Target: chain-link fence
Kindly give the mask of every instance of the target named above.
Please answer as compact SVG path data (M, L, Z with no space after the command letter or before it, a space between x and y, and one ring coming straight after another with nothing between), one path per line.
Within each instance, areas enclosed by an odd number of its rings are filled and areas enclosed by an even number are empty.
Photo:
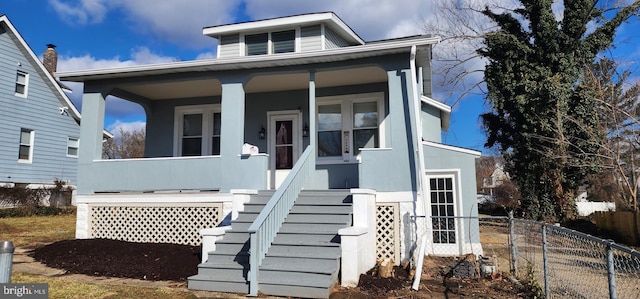
M511 272L521 280L527 280L545 291L547 298L640 298L640 252L612 242L570 229L540 222L504 217L450 217L448 221L442 221L442 217L426 217L431 225L426 229L433 238L429 245L433 246L431 253L435 255L461 255L470 254L481 255L492 260L498 272ZM447 237L455 237L446 230L451 229L451 222L457 226L455 230L460 236L456 239L457 246L442 246L436 240L445 240L443 232L447 232ZM474 246L478 239L481 246L481 250Z
M640 253L610 241L558 226L526 220L512 219L510 227L510 238L512 262L512 269L519 278L523 278L527 275L531 275L545 291L548 298L640 298Z

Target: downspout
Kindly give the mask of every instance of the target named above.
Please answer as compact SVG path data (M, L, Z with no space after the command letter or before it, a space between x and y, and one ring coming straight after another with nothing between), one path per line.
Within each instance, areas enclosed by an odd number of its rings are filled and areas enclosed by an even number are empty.
M420 279L422 275L422 267L427 237L427 220L426 197L427 191L426 184L424 180L424 176L426 172L424 158L424 153L422 143L422 123L420 115L421 111L421 104L417 81L416 70L416 56L417 48L414 44L411 48L410 59L411 83L413 91L413 99L414 109L413 114L415 130L414 142L416 147L416 153L418 157L417 162L417 181L419 184L418 193L416 197L415 211L416 235L418 232L417 227L419 218L423 219L423 235L417 236L416 241L421 240L420 249L418 253L416 268L416 272L411 289L418 290Z
M424 181L424 176L426 171L424 157L424 152L422 144L422 137L423 135L421 118L420 114L421 110L421 105L420 94L418 90L416 71L417 70L416 63L416 56L417 48L414 44L411 48L410 59L411 81L412 82L414 111L413 115L416 135L414 139L416 149L416 153L418 157L416 170L418 170L417 179L419 186L418 190L420 194L416 198L416 216L425 216L427 215L427 211L425 203L427 191L426 184Z

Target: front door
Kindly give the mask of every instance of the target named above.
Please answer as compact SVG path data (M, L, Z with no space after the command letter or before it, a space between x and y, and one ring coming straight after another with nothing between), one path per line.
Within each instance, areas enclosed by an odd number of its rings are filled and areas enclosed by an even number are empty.
M271 112L268 114L269 120L268 130L270 163L270 187L274 189L278 188L284 180L297 161L301 154L302 142L302 134L300 121L301 117L300 112L296 110L294 111L287 111Z
M431 221L427 225L430 229L432 233L432 253L436 255L455 255L459 253L460 247L461 232L459 213L459 206L456 187L455 176L451 175L437 175L429 176L428 174L426 182L428 187L428 196L429 200Z

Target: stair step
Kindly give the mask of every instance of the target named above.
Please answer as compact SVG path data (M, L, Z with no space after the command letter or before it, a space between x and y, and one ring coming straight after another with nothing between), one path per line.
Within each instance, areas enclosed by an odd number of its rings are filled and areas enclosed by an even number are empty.
M334 214L294 214L290 213L286 218L285 223L305 223L328 224L344 224L351 223L352 218L350 214L344 214L340 215Z
M340 247L340 236L333 234L320 234L310 235L306 234L284 233L280 232L275 238L273 244L280 245L317 246Z
M216 254L229 255L236 255L241 252L248 252L249 248L249 246L248 242L243 244L237 243L226 243L222 240L216 243L216 249L214 252L210 253L210 255L214 253Z
M287 272L281 271L261 270L259 275L260 287L264 284L293 286L316 287L329 287L334 283L335 279L333 275L313 273Z
M264 284L260 283L260 291L265 294L290 298L329 298L332 286L326 287L317 287L319 288L311 287L290 286L276 285Z
M248 282L244 281L218 281L207 276L201 275L195 275L188 278L188 289L210 291L232 293L240 293L245 294L249 292L249 287Z
M349 226L346 224L334 224L296 223L284 223L278 232L283 233L290 233L313 234L336 234L339 229Z
M249 239L249 234L245 232L235 232L231 230L228 230L224 235L222 239L216 242L217 245L223 241L226 243L244 243L248 241Z
M246 281L248 269L241 267L237 269L232 269L215 267L199 266L198 269L198 275L202 275L208 277L213 280L218 281L236 281L234 282L242 281Z
M309 204L314 205L351 205L351 197L326 197L306 195L300 195L296 200L296 204L309 205Z
M314 214L320 212L328 214L346 214L351 213L351 206L339 206L333 205L318 207L320 206L306 205L300 205L296 204L290 211L291 214Z
M232 263L236 263L242 265L247 265L249 261L249 257L248 253L242 252L244 253L228 254L221 254L215 251L208 254L208 258L206 264L210 264L214 266L218 264Z
M268 257L300 257L307 258L330 259L340 257L341 251L340 247L329 247L301 246L285 245L273 244L270 248L267 254Z
M307 273L314 273L331 274L335 272L339 267L338 259L314 259L290 257L268 257L264 259L260 268L261 273L268 270L273 271L283 271Z

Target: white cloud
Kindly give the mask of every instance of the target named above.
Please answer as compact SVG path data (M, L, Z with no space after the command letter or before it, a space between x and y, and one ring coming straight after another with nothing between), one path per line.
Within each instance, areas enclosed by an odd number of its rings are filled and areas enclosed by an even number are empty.
M72 23L87 24L87 23L94 24L102 22L108 10L101 0L81 0L76 6L60 0L49 0L50 4L57 13L65 20Z

